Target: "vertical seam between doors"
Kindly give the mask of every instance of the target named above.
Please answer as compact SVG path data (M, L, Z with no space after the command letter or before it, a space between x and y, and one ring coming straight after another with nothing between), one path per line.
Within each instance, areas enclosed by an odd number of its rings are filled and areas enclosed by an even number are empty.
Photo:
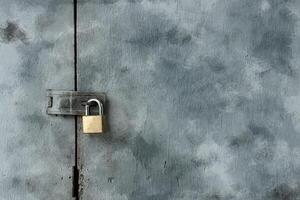
M73 198L74 196L76 200L79 200L79 180L78 161L78 117L76 116L74 116L74 122L75 124L74 129L75 129L74 133L75 141L74 139L75 147L75 153L74 151L75 156L74 161L75 165L73 170L75 170L73 176ZM73 18L74 26L73 24L74 30L74 47L73 45L74 53L74 91L77 91L78 89L78 78L77 73L78 75L77 62L77 0L73 0Z

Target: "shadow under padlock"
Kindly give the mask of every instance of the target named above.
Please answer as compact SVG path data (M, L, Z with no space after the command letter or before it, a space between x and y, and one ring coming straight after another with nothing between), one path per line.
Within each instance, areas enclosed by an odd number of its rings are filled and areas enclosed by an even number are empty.
M103 104L100 100L96 99L90 99L86 102L85 109L85 114L86 115L82 116L82 121L83 133L88 134L100 134L105 132L105 125L104 108ZM91 112L91 108L93 107L95 108L93 113ZM95 114L95 113L97 109L99 113Z

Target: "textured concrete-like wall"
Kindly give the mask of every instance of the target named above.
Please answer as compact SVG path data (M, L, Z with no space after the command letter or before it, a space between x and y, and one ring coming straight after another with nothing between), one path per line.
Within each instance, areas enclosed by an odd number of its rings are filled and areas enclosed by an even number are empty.
M46 89L50 88L57 89L73 89L74 85L73 80L74 72L73 63L73 8L72 1L30 0L0 0L0 131L0 200L7 200L51 200L56 199L60 200L71 199L72 182L71 178L74 161L74 120L47 116L45 111L47 106Z
M295 0L131 0L79 1L79 70L79 89L107 92L110 103L108 107L110 130L105 136L89 137L81 135L79 146L80 154L82 199L179 200L201 199L206 200L226 199L253 200L291 200L300 199L300 155L299 56L300 28L299 24L300 2Z
M109 103L106 108L110 131L102 136L88 136L79 134L78 147L79 154L81 199L126 200L214 200L218 199L253 200L300 200L300 105L299 83L300 1L294 0L78 0L78 86L79 90L107 92ZM0 169L0 199L71 199L71 167L74 163L74 119L45 116L45 89L74 89L72 1L0 0L0 90L1 94L0 115L0 157L2 161Z

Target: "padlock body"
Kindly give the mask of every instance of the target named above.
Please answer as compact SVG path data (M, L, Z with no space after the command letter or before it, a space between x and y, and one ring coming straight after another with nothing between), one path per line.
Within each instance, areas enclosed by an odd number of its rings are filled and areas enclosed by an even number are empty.
M82 119L83 133L91 134L92 133L102 133L104 132L104 128L103 123L104 116L98 115L93 115L89 116L82 116Z

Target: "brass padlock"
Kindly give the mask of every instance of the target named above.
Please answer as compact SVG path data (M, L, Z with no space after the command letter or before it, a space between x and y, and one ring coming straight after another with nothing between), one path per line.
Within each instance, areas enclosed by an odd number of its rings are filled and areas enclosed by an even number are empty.
M89 133L103 133L104 131L104 122L103 124L104 119L103 112L103 104L97 99L91 99L89 100L88 100L86 105L85 108L85 116L82 116L82 119L83 133L91 134ZM89 103L91 103L92 102L96 102L99 108L99 115L90 115L90 107Z

